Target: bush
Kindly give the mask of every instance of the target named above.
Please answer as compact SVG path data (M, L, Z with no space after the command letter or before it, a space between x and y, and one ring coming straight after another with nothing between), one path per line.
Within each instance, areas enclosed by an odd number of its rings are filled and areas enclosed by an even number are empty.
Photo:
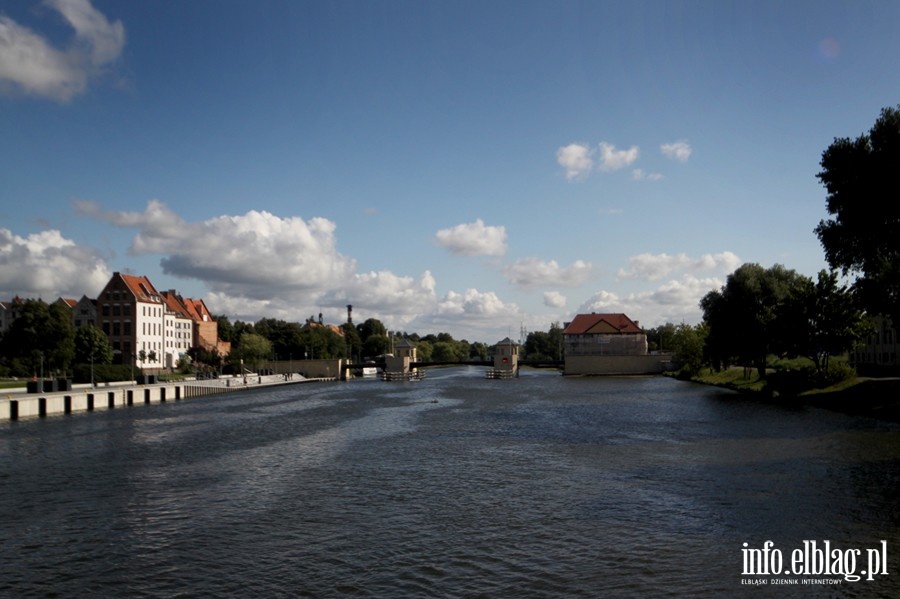
M766 389L772 393L793 396L808 390L829 387L856 376L856 372L847 362L837 360L831 361L827 370L817 371L811 362L807 360L806 363L796 361L792 362L792 367L783 368L767 376Z

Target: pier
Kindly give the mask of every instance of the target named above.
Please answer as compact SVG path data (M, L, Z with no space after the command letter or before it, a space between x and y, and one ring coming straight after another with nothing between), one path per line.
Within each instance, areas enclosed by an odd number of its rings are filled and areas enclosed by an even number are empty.
M43 417L121 408L144 404L155 404L260 388L334 380L334 377L286 379L283 375L254 375L244 377L224 377L219 379L174 381L155 384L139 385L131 383L116 383L94 387L81 384L70 390L40 393L27 393L25 388L5 390L0 397L0 421L34 417Z

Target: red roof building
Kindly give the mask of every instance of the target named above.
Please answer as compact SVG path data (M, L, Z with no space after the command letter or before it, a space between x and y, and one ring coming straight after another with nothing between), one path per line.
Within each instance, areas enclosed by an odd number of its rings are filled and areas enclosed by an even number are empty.
M566 324L563 333L565 352L566 356L629 356L646 355L648 351L646 335L637 322L622 313L578 314L573 321Z

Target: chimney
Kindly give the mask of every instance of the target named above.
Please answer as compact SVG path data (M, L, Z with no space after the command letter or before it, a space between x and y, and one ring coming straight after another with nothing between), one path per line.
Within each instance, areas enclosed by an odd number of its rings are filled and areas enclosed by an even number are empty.
M352 324L352 306L353 305L349 304L345 307L347 307L347 322L348 324Z

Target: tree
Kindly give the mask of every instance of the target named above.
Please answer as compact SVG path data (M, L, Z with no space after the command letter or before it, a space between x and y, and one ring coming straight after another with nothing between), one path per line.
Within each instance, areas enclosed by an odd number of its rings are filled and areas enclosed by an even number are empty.
M704 360L704 344L708 331L708 326L702 323L694 326L683 323L673 327L670 350L673 351L675 364L680 374L690 376L697 374L701 370Z
M859 296L864 307L872 314L885 314L895 323L900 323L900 203L896 200L900 189L900 106L893 108L884 108L870 131L853 140L849 138L837 138L824 152L820 163L822 170L817 176L827 191L827 211L833 218L821 221L815 230L825 251L826 258L831 267L856 278L853 289Z
M18 316L3 337L3 352L5 356L20 363L33 374L43 369L45 373L67 369L75 353L74 340L74 329L70 315L65 307L55 303L49 306L41 300L28 299L24 301L18 311ZM27 371L19 374L29 374Z
M814 362L817 372L827 371L830 356L851 350L856 342L868 333L868 322L848 286L838 283L838 272L822 270L818 274L816 282L809 280L795 288L789 304L784 311L784 329L789 332L788 353L809 357Z
M765 378L767 356L772 353L781 353L793 342L788 336L784 326L784 312L790 304L788 300L796 288L806 283L809 279L778 264L766 269L757 264L744 264L728 277L725 286L719 291L711 291L701 300L700 305L704 312L704 320L710 328L708 352L713 356L714 363L728 362L733 357L745 364L755 366L760 378Z
M217 333L219 339L226 342L230 342L234 340L234 328L229 319L226 315L214 315L213 318L217 324Z
M254 333L245 332L240 337L236 348L233 349L230 355L233 361L239 362L242 360L245 365L250 365L257 367L272 355L272 345L270 341L261 335Z
M75 361L78 364L87 364L92 363L95 365L112 364L113 354L112 348L106 335L96 327L92 326L83 326L76 331L74 339Z

